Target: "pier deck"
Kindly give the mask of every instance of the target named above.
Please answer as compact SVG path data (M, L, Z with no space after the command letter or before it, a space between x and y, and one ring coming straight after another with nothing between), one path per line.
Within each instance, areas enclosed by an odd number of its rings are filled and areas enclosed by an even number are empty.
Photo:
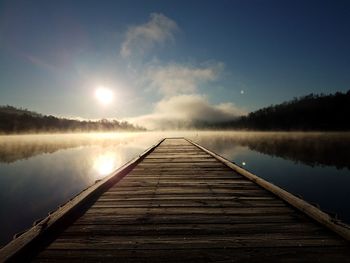
M63 208L60 215L53 213L50 218L42 221L40 233L30 235L25 233L17 239L28 244L16 249L16 239L0 255L13 254L10 259L31 257L34 262L99 262L103 261L134 262L350 262L350 251L347 227L336 222L317 209L277 187L268 190L270 184L260 179L248 178L240 168L233 169L234 165L229 166L227 161L185 139L175 138L165 140L145 154L130 167L123 168L118 175L111 176L94 189L86 190L85 196L78 196Z

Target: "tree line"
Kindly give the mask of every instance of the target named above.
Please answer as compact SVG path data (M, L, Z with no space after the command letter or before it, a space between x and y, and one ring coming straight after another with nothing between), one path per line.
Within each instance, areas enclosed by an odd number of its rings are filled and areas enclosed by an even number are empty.
M301 97L279 104L266 107L250 113L246 116L242 116L233 121L212 123L204 122L194 122L194 127L200 129L234 129L253 130L270 131L274 130L279 131L328 131L350 131L350 125L349 119L350 113L350 90L345 93L339 92L330 95L320 94L311 94Z
M51 115L47 116L32 112L26 109L16 108L8 105L6 106L0 106L0 132L5 134L20 133L52 132L65 132L70 131L75 132L79 131L83 132L94 131L120 131L122 130L135 131L146 130L143 128L124 121L102 119L97 121L82 121L64 118L59 118Z
M327 95L321 94L310 94L284 103L263 108L240 118L232 123L234 127L241 128L245 128L259 130L309 130L332 131L339 131L350 130L350 124L349 120L350 112L350 90L345 93L337 92L334 94Z

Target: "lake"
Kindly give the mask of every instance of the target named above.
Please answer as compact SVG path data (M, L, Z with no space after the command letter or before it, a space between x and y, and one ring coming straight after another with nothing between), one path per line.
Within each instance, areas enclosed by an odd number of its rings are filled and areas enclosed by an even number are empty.
M350 224L350 205L349 201L350 179L350 133L302 133L280 132L276 133L268 132L205 132L189 131L181 132L103 133L0 136L0 246L11 240L13 235L30 227L34 221L43 217L96 181L111 173L116 169L154 144L164 137L184 136L204 146L263 178L310 202L319 204L322 210L338 214L339 218Z

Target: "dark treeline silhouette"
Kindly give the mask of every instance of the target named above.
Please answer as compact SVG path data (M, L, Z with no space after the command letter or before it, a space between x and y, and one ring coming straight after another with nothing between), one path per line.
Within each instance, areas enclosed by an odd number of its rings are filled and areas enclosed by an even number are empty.
M311 94L298 98L294 98L293 100L279 104L266 107L250 113L246 116L239 117L238 119L227 122L217 123L212 123L200 121L194 122L192 126L198 129L240 129L268 131L273 130L289 131L293 130L298 131L306 131L310 130L319 131L346 131L350 130L350 122L348 121L350 114L350 90L346 93L339 92L329 95L319 94Z
M329 130L350 130L350 123L348 119L350 115L350 90L346 93L337 92L337 93L330 95L319 95L311 94L300 98L296 98L291 101L280 104L267 107L251 113L247 116L241 118L233 123L234 126L238 128L244 128L260 130L320 130L324 131Z
M47 132L65 132L70 131L74 132L79 131L85 132L90 131L109 131L128 130L130 131L145 130L143 127L136 126L124 121L110 120L102 119L98 121L82 121L76 120L43 115L24 109L17 108L10 106L0 106L0 133L10 134L13 133L24 133Z

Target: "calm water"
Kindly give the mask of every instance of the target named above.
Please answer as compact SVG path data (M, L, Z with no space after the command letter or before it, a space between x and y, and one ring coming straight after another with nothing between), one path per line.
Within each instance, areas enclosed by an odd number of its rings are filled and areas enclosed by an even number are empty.
M349 201L350 179L350 133L274 133L218 132L170 132L156 133L91 134L39 135L13 136L0 136L0 245L4 244L10 240L15 233L22 231L31 226L34 221L45 216L59 205L65 202L85 188L102 178L164 137L175 136L185 136L231 160L263 178L280 186L295 194L301 195L307 201L318 203L324 211L336 212L345 222L350 223L350 205Z

